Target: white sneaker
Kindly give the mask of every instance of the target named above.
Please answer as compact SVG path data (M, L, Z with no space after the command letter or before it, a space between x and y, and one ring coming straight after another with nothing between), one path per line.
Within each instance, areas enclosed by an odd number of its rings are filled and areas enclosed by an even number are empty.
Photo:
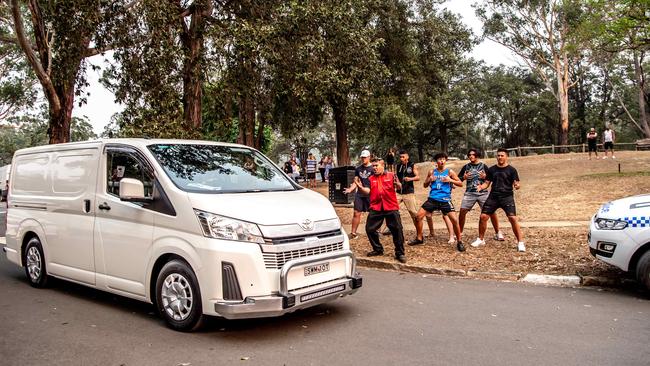
M616 159L617 158L613 155L612 154L612 159Z
M517 246L519 252L525 252L526 250L524 242L519 242Z
M609 157L605 156L602 158L604 160L608 158Z
M478 237L475 241L470 244L473 247L478 247L486 244L485 241L479 238Z
M504 241L505 239L505 238L502 232L500 230L499 232L495 234L494 239L495 240L500 241Z

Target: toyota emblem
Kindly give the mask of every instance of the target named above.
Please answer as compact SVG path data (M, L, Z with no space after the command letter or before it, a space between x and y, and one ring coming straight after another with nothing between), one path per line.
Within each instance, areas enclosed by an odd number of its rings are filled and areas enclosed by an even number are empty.
M308 219L306 219L301 223L299 224L304 231L310 231L314 229L314 222Z

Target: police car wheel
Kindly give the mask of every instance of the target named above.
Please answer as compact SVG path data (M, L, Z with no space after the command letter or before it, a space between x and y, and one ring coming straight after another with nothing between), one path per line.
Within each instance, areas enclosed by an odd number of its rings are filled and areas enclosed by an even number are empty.
M650 291L650 250L645 252L639 260L637 264L636 271L636 277L640 284Z

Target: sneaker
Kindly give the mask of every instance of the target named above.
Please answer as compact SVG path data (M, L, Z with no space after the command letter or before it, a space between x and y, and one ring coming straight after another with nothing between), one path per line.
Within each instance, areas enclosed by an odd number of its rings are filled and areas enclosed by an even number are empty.
M609 157L605 156L602 158L603 160L608 158Z
M407 244L411 246L420 245L424 244L424 241L416 238L408 242Z
M519 252L525 252L526 250L524 242L519 242L517 246Z
M466 250L464 244L463 245L462 241L458 241L457 244L457 250L460 252L464 252Z
M495 240L500 241L504 241L505 239L505 238L502 232L501 231L497 231L499 232L495 234L494 239Z
M349 239L352 240L356 239L360 236L356 233L352 233L349 235Z
M407 261L405 256L403 255L398 255L400 256L396 256L396 259L401 263L406 263Z
M448 244L452 245L457 243L456 242L455 236L454 238L450 238L448 241Z
M473 247L478 247L482 245L485 245L485 241L479 238L478 237L475 241L470 244Z
M617 158L613 155L612 154L612 159L616 159Z
M369 257L379 256L383 255L383 251L378 251L374 250L372 251L367 253L366 256Z

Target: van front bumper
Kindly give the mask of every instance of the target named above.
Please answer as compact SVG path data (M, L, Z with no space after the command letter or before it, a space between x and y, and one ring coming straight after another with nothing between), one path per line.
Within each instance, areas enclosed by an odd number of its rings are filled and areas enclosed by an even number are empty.
M221 316L227 319L234 319L268 317L278 316L298 310L334 300L334 299L355 293L362 285L362 277L356 271L356 263L353 253L348 251L337 253L331 253L288 261L282 268L280 274L280 290L278 294L263 296L250 296L241 301L218 301L214 303L214 310ZM301 266L325 260L339 259L346 257L352 258L351 275L304 288L288 291L287 280L289 271L296 266Z

